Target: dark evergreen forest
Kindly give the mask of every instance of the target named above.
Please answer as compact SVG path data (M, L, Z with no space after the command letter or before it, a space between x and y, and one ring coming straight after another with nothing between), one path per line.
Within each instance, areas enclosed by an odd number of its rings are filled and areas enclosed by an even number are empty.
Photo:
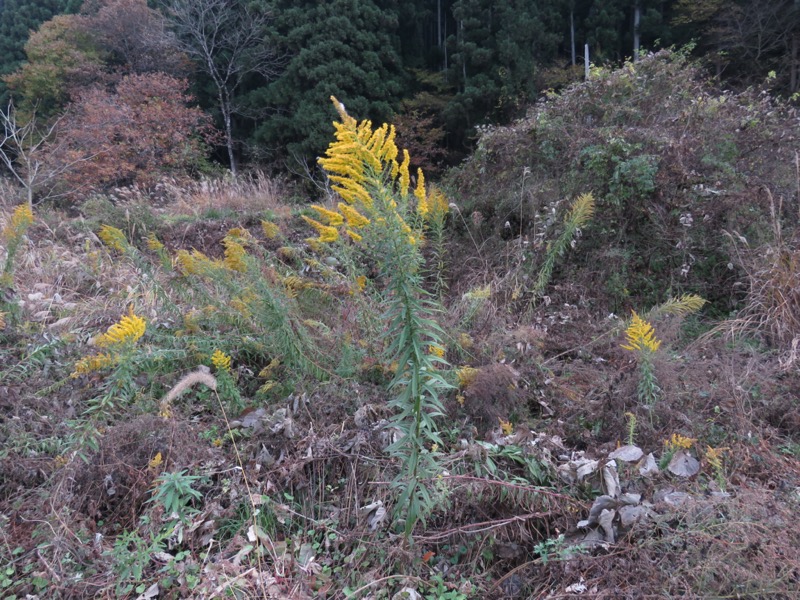
M704 60L710 74L735 87L764 82L768 77L772 91L789 96L799 90L800 1L794 0L512 0L505 2L482 0L153 0L78 0L0 0L0 70L4 103L13 96L17 106L37 106L39 114L52 117L74 102L89 85L107 85L123 73L161 70L189 78L193 94L228 138L220 141L218 157L225 164L281 159L302 163L322 153L332 117L327 99L331 94L341 99L352 113L378 122L395 121L402 141L426 168L436 167L447 155L453 161L470 150L476 125L504 123L524 115L527 106L544 92L583 79L584 46L588 45L591 63L610 67L642 52L670 46L689 47ZM137 64L133 57L155 51L159 59L149 65ZM136 29L146 9L152 29ZM116 14L115 19L97 18L103 12ZM61 14L71 15L68 20L50 20Z

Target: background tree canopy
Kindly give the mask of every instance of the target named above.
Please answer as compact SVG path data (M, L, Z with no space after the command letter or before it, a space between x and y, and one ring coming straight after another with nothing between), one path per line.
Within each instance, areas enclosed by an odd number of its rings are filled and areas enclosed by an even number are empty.
M234 30L254 21L246 15L258 15L259 35L241 53L226 45L214 48L213 67L201 60L203 48L191 47L173 2L136 0L61 0L0 0L0 71L18 106L38 106L39 115L57 116L80 91L102 80L110 86L124 73L164 72L178 78L188 75L192 91L224 133L226 151L218 153L232 168L241 160L255 159L312 161L324 149L333 116L327 98L336 94L354 115L376 121L396 120L400 137L413 144L430 167L448 151L455 158L470 148L474 126L489 122L506 122L523 115L528 105L546 89L559 88L582 77L583 46L589 44L592 62L616 64L640 50L693 42L696 55L706 59L711 73L741 87L769 79L772 90L789 96L800 90L800 0L511 0L501 3L484 0L263 0L216 0L195 5L221 8L221 14L245 17L221 20L220 36L239 40ZM253 61L253 57L269 56L269 61Z

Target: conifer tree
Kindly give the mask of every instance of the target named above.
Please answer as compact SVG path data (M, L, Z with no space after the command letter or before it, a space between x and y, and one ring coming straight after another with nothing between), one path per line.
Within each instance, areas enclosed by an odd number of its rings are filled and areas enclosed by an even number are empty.
M319 99L335 95L344 103L351 114L379 122L389 120L404 90L404 76L399 52L397 7L395 0L331 0L327 2L286 0L277 0L275 11L278 44L291 56L284 72L275 82L254 92L250 101L256 106L272 106L276 112L256 130L256 140L270 148L283 147L296 157L308 160L323 153L330 135L331 108Z

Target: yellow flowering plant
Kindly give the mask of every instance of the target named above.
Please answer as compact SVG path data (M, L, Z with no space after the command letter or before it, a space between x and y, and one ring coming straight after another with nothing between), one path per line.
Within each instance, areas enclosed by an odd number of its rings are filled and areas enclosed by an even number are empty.
M446 366L441 327L430 317L435 311L434 304L422 286L421 268L423 261L420 250L425 214L430 213L424 175L418 169L414 189L410 189L410 157L407 151L400 153L395 143L395 128L386 124L374 129L370 120L358 122L346 112L342 103L331 97L341 120L334 123L335 139L319 161L343 202L337 206L346 224L349 237L378 258L385 287L385 300L388 308L382 319L387 324L385 362L398 364L389 387L396 393L390 404L396 412L391 424L404 433L388 450L402 463L402 470L393 482L400 495L395 503L397 517L404 522L405 537L409 539L417 522L433 509L433 501L426 484L439 470L428 448L443 445L438 433L435 418L444 412L439 395L449 387L436 367ZM325 237L336 239L326 228L336 229L337 220L316 209L321 218L327 217L328 226L304 217L320 233L319 242Z
M661 390L656 379L653 363L653 357L661 345L661 341L656 338L655 331L651 324L640 317L634 310L631 321L625 332L627 343L622 344L622 348L635 353L639 363L639 380L637 392L640 401L650 409L652 418L652 411L661 394Z
M119 321L110 326L106 332L97 338L95 342L97 346L102 348L117 347L137 342L144 334L146 330L146 323L144 319L135 314L131 305L127 315L123 315Z
M555 264L556 259L564 253L573 242L576 234L590 222L594 214L595 206L595 200L591 192L579 196L573 202L564 219L564 229L557 239L549 244L544 259L533 287L534 299L543 294L550 281Z
M135 313L132 305L127 313L94 340L95 345L105 351L85 356L77 361L70 377L74 379L84 376L109 371L99 381L99 394L88 402L82 416L84 420L78 434L79 445L96 449L98 427L111 416L120 403L131 400L135 395L137 387L134 383L134 378L137 373L137 355L139 342L146 332L146 321Z
M28 204L27 203L19 205L15 208L6 224L0 232L0 245L5 246L6 254L5 262L2 273L0 276L0 287L13 287L13 278L14 260L27 231L34 219L32 211ZM5 304L1 299L0 303Z

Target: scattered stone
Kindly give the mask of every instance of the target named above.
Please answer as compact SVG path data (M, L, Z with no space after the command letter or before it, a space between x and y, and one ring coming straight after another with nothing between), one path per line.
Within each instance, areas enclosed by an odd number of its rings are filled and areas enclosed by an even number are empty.
M619 509L618 513L620 517L620 522L622 527L627 530L647 515L647 510L642 506L624 506Z
M595 460L590 460L579 466L576 472L577 480L581 481L592 474L597 471L599 466L599 462Z
M619 494L621 489L615 460L609 460L604 466L601 473L602 485L607 495L616 498Z
M636 462L640 460L644 454L642 450L638 446L630 445L622 446L609 454L609 459L616 460L620 460L624 462Z
M649 453L639 464L639 471L640 475L647 477L658 473L659 469L653 454Z
M613 526L613 521L618 511L614 510L604 509L601 513L598 519L598 522L604 533L606 542L615 543L615 534Z
M700 469L700 465L699 461L685 451L681 450L674 454L668 466L668 470L675 475L681 477L691 477L697 474Z

